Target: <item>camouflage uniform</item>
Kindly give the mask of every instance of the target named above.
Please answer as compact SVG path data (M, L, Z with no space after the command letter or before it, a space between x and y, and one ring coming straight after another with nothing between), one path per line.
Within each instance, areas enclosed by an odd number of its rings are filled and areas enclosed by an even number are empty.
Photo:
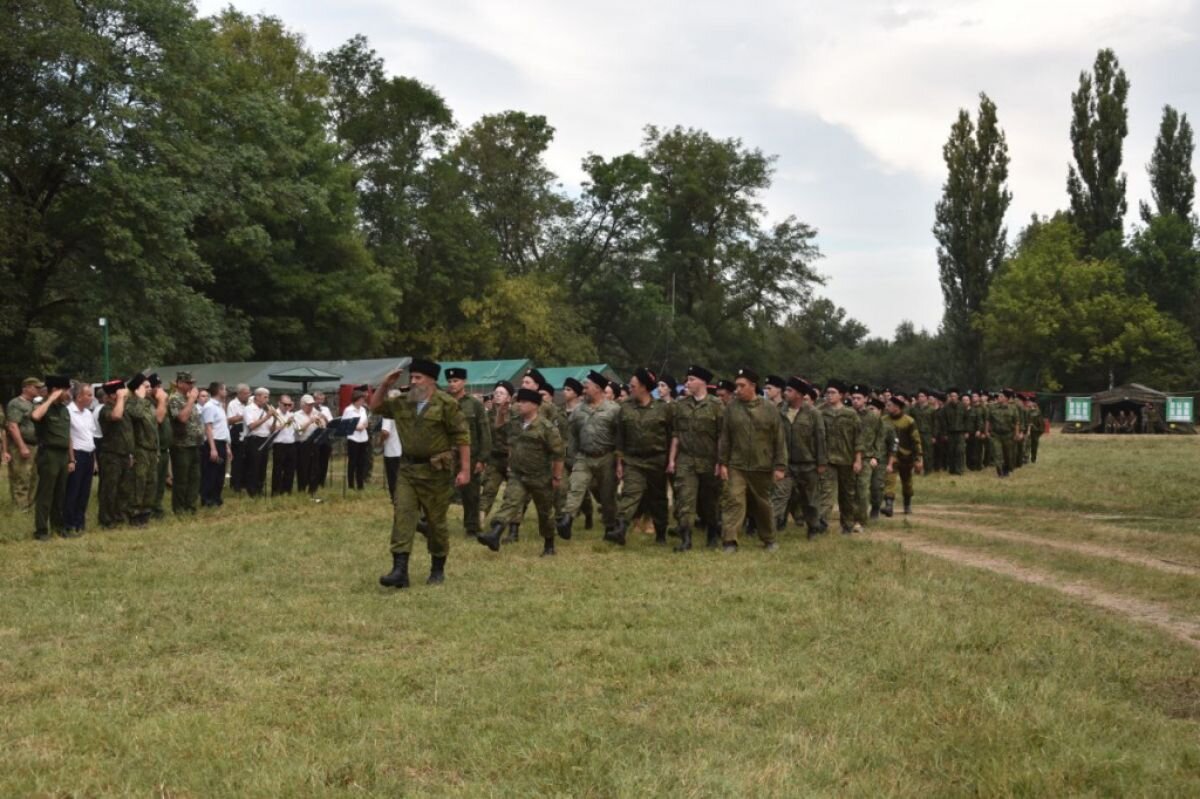
M1016 458L1016 449L1014 437L1020 423L1019 415L1011 403L997 402L989 405L987 419L993 458L997 471L1002 476L1010 473Z
M721 482L716 475L717 451L725 408L715 396L707 395L702 401L688 395L674 403L674 435L678 442L675 461L674 486L675 517L681 530L685 527L690 530L700 521L715 534L718 526Z
M861 444L863 453L862 468L855 480L855 520L864 525L868 524L869 512L872 504L872 489L876 467L886 468L886 447L883 423L879 415L872 412L867 406L858 412L861 430ZM870 463L873 458L876 464Z
M35 405L21 396L17 396L7 404L7 422L17 426L30 454L28 459L22 458L14 439L9 435L8 447L11 458L9 465L10 492L15 510L28 511L33 508L37 481L36 459L38 442L36 429L31 417ZM8 435L6 426L5 435Z
M194 403L186 423L178 418L188 402L186 395L176 390L169 397L167 415L171 423L172 442L170 448L172 480L172 509L174 513L195 513L198 505L200 484L199 447L205 440L199 405Z
M582 401L574 410L569 421L569 447L573 452L574 458L569 477L569 489L564 512L574 517L583 509L584 500L589 492L596 495L605 529L613 529L617 518L617 485L614 456L617 440L617 430L621 408L616 402L605 399L595 406Z
M947 401L942 410L943 424L947 438L946 453L946 467L950 474L959 475L964 474L965 460L965 436L969 430L969 412L960 401Z
M553 463L564 461L565 448L557 426L543 415L538 414L527 424L517 416L514 420L509 436L509 476L501 509L492 519L492 525L518 522L529 499L534 503L538 519L539 531L550 549L555 536L554 509Z
M488 411L488 423L491 446L481 483L480 496L480 511L485 516L490 515L501 485L506 480L508 471L508 431L515 415L510 408L503 425L497 423L498 409L494 407Z
M790 509L795 518L804 518L809 538L819 532L820 522L819 494L820 490L820 475L817 469L827 470L828 459L825 430L825 421L820 412L806 404L797 409L790 409L783 415L788 452L788 467L793 485Z
M155 412L155 405L150 399L131 396L127 400L125 412L133 427L134 448L132 510L136 517L147 517L153 510L157 483L158 461L158 423Z
M757 534L765 546L775 542L775 520L771 504L771 494L775 471L787 471L788 455L782 415L772 404L759 396L747 402L735 398L725 409L718 448L718 460L728 471L728 479L722 496L721 519L725 544L736 544L739 530L749 512L757 523Z
M35 423L39 445L37 449L36 462L37 477L35 511L35 537L42 539L48 538L51 533L64 534L64 509L71 456L70 413L65 405L56 401L47 408L42 418Z
M665 470L670 443L673 433L673 405L653 398L645 406L631 399L620 404L617 426L616 446L619 460L625 465L617 516L627 524L631 524L641 507L652 517L658 541L665 542L668 517L667 475Z
M483 403L467 392L457 401L469 428L471 439L471 463L469 467L471 482L459 489L462 502L464 530L466 534L472 537L479 533L482 475L475 472L475 464L484 462L490 458L492 447L492 433L490 421Z
M923 461L923 440L914 420L905 413L898 418L888 417L894 436L891 442L892 470L887 476L885 491L885 499L895 499L897 482L901 484L906 507L914 494L912 476L916 461Z
M826 420L826 442L830 467L825 474L832 474L832 485L836 490L840 521L843 532L849 532L857 520L857 476L853 469L856 458L864 453L862 441L862 426L856 411L846 406L827 406L823 413ZM827 522L831 514L831 506L824 517Z
M913 420L922 439L922 450L928 458L932 458L934 440L933 436L934 426L934 409L928 402L924 405L915 403L910 406L907 413ZM931 461L928 465L933 466Z
M129 521L134 506L134 479L133 464L135 444L132 423L126 406L119 419L114 418L115 402L108 402L101 408L98 421L102 436L102 445L98 455L100 481L98 519L102 527L109 527Z

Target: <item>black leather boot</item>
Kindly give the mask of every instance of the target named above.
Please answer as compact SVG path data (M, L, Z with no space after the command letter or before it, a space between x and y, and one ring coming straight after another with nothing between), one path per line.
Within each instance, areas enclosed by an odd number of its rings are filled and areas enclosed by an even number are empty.
M570 540L572 536L572 531L573 519L572 515L565 513L559 517L556 525L558 535L565 540Z
M681 541L673 550L677 552L684 552L692 549L692 527L690 523L684 523L679 525L678 531Z
M661 527L658 523L655 523L655 543L658 545L667 545L667 531L665 523Z
M707 533L706 548L717 548L721 543L721 531L719 525L709 525L707 528Z
M391 572L380 577L379 581L382 586L397 588L405 588L409 587L408 567L409 553L393 553L393 567Z
M626 544L626 536L627 524L624 519L618 519L614 528L610 531L605 531L604 540L623 546Z
M508 534L500 542L506 544L519 542L519 522L510 522L508 526Z
M912 501L912 497L905 497L903 502L904 508L903 513L907 515L911 514Z
M589 531L593 529L593 512L589 509L584 511L584 529Z
M446 556L434 556L432 558L430 574L426 582L427 585L438 585L443 584L445 579L444 570L445 564L447 559Z
M878 519L880 515L880 506L877 504L873 504L870 506L869 519Z
M788 520L787 514L783 516L776 518L776 531L779 532L787 528Z
M477 536L477 540L494 552L499 552L501 541L501 536L505 527L504 523L499 521L494 521L491 526L488 533Z
M886 497L881 512L885 517L891 518L894 513L894 497Z
M540 557L556 556L556 552L553 538L546 538L544 541L544 547Z

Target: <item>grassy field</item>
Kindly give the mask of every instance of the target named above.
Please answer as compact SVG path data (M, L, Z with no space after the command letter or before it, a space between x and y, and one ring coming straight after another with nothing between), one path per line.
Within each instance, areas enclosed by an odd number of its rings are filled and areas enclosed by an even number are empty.
M403 593L381 590L391 509L380 486L351 499L231 501L222 511L190 520L42 544L31 541L32 521L0 500L0 796L683 796L1200 795L1200 640L1200 527L1195 485L1200 439L1055 436L1044 439L1041 462L1003 481L989 474L921 479L914 517L883 522L861 537L826 536L810 544L789 529L773 556L749 545L732 557L704 551L677 556L642 536L616 551L581 530L546 560L532 531L496 556L455 531L446 586L425 588L426 553L414 555L415 588Z

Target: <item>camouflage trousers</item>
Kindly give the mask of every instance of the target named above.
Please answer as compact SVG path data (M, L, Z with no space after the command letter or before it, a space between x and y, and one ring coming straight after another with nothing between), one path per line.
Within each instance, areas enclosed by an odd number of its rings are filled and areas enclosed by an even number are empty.
M159 515L163 515L163 502L165 497L167 477L169 473L170 465L169 449L160 449L158 451L156 481L155 490L152 508L153 512Z
M30 455L28 459L22 458L18 449L12 446L10 437L10 450L11 460L9 464L9 473L10 491L14 508L23 511L27 511L33 508L37 485L37 476L36 460L38 448L36 445L29 446Z
M481 480L480 497L480 511L485 518L490 515L501 486L506 480L508 468L507 460L499 461L492 460L487 463Z
M69 474L68 466L70 458L69 452L64 448L54 448L43 446L38 448L36 459L37 479L35 510L35 535L44 538L52 532L61 533L64 529L63 513L66 499L66 486Z
M829 464L821 478L821 503L822 517L827 523L831 520L834 501L836 496L841 526L844 531L853 527L857 516L857 478L852 465L841 465Z
M472 468L470 473L471 479L467 485L458 488L463 510L463 520L464 532L472 537L480 532L480 515L482 480L482 474L476 474ZM455 468L458 469L458 458L455 454Z
M1017 443L1011 435L993 434L990 439L993 465L998 469L1009 471L1015 467L1017 458Z
M199 501L200 479L199 448L194 445L173 445L170 449L172 480L172 490L171 495L172 509L175 514L188 513L196 513Z
M820 491L822 476L818 472L815 464L793 464L788 467L792 491L788 509L794 518L803 520L809 533L816 533L820 522Z
M501 508L492 518L492 523L520 523L524 515L524 511L530 500L534 503L540 535L545 539L553 540L556 530L554 521L555 503L555 492L552 481L549 477L522 477L510 471Z
M447 470L436 470L429 464L406 463L402 462L398 468L393 504L393 522L389 550L394 554L411 553L417 523L423 517L428 524L427 543L429 554L433 557L444 557L448 555L449 541L447 513L454 491L452 473Z
M627 460L624 465L624 474L618 506L618 516L630 525L639 513L639 509L650 516L657 532L660 528L665 533L668 520L668 505L666 463L666 455L661 457L633 462Z
M575 516L586 510L585 506L589 493L594 494L599 505L603 522L607 530L615 525L617 514L617 482L615 472L614 453L609 453L598 456L577 455L570 470L566 500L563 512Z
M966 443L963 432L953 432L948 435L946 460L947 458L946 468L951 474L960 475L964 473L966 464L965 453Z
M793 489L793 479L790 474L772 485L771 498L772 508L776 519L785 521L790 511Z
M676 461L674 488L674 515L679 525L695 528L699 522L709 526L716 525L720 518L720 499L722 488L720 479L715 475L715 463L685 455L678 455Z
M127 454L106 453L102 448L98 457L99 466L99 497L98 520L103 528L124 523L129 520L134 504L134 475L131 455Z
M133 469L133 498L132 506L133 512L140 515L151 512L154 508L159 467L159 453L157 449L138 449L135 454Z
M763 545L775 541L775 519L771 503L772 490L774 485L773 472L745 471L729 467L721 504L721 516L723 539L726 543L736 543L739 533L747 514L756 522L758 536Z

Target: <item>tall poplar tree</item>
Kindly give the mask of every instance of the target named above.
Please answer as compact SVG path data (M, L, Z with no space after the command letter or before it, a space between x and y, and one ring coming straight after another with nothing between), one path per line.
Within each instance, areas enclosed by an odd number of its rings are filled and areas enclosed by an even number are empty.
M1072 94L1073 115L1070 132L1075 163L1069 167L1068 184L1072 220L1084 234L1086 251L1102 258L1120 249L1124 216L1127 210L1125 174L1121 171L1123 143L1128 131L1127 99L1129 82L1112 49L1102 49L1097 55L1092 73L1081 71L1078 90Z
M967 109L961 109L943 151L948 173L941 198L936 206L933 232L938 242L939 275L945 304L944 327L952 343L961 377L973 385L982 385L987 378L982 336L976 323L993 278L1005 255L1006 229L1003 221L1012 197L1007 187L1009 156L1004 132L998 124L995 104L981 93L977 120L973 122Z
M1154 216L1174 215L1186 221L1191 217L1195 190L1195 177L1192 167L1194 148L1193 132L1186 114L1181 114L1168 104L1164 108L1159 132L1151 160L1147 167L1151 184L1151 192L1155 204L1153 210L1146 202L1141 203L1141 217L1149 224Z

